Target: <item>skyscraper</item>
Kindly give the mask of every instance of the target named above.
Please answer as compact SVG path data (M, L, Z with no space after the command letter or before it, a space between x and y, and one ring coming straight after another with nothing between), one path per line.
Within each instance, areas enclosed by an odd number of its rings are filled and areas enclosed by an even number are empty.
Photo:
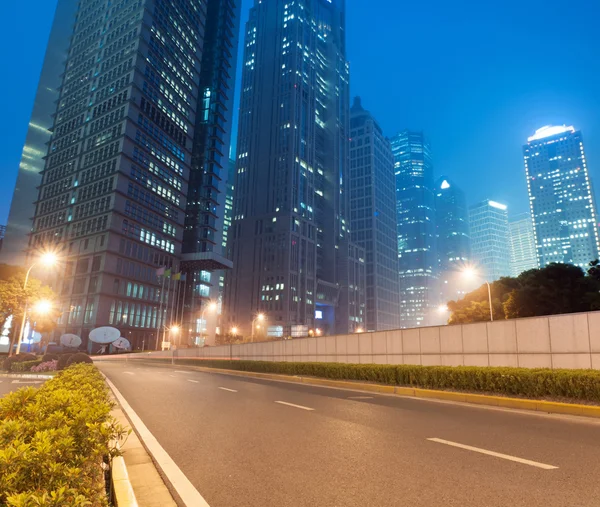
M492 200L484 200L470 207L469 212L469 217L473 260L478 273L489 282L495 281L502 277L510 276L511 272L510 265L510 239L508 223L507 206Z
M3 241L5 234L6 230L6 226L2 225L0 225L0 252L2 249Z
M345 332L362 323L363 316L357 315L352 304L361 289L348 280L357 256L352 255L347 220L347 176L349 128L348 65L346 61L344 0L255 0L246 27L238 140L233 222L229 236L233 254L234 267L226 284L226 305L231 325L237 325L248 336L251 331L249 324L259 311L266 314L266 327L273 336L296 335L316 326L324 333Z
M571 263L585 268L590 261L598 258L599 250L599 240L597 212L584 150L582 135L571 126L546 126L536 131L523 148L531 214L532 215L537 257L539 266L543 267L552 262Z
M538 267L532 221L531 217L529 213L522 213L512 217L509 221L511 256L511 276L515 277L519 276L522 272Z
M437 266L435 212L433 170L430 146L423 134L406 130L391 139L395 165L399 264L400 308L401 327L414 327L428 324L431 320L431 313L438 300L437 289Z
M357 96L351 110L350 172L349 176L350 198L350 224L352 241L366 250L366 330L371 331L396 329L400 326L399 317L398 259L394 169L394 161L390 143L385 137L380 126L371 114L362 107L360 100Z
M53 121L52 115L56 112L56 102L59 97L62 74L65 70L65 63L68 53L73 24L79 0L59 0L57 5L44 60L18 172L16 184L11 204L2 251L0 255L0 263L19 265L24 263L32 226L32 220L35 210L34 202L38 199L38 188L42 181L41 173L44 168L44 158L47 154L47 144L50 140Z
M471 240L469 226L468 210L464 193L449 177L441 176L435 182L435 199L437 242L437 249L439 265L439 276L440 304L462 297L466 290L466 284L461 272L468 266L471 260Z
M192 282L214 269L222 269L219 224L222 220L224 200L216 195L225 193L226 169L221 172L221 155L228 153L231 106L230 102L235 56L235 29L240 7L229 0L183 0L124 2L82 0L71 14L70 45L52 121L45 119L52 133L43 169L29 246L30 254L48 247L60 250L62 260L52 284L60 296L62 313L56 333L75 332L86 342L89 330L100 325L114 325L136 346L152 346L167 321L164 302L172 302L174 294L162 294L156 270L163 266L188 270ZM64 5L69 0L60 0L58 13ZM191 297L188 312L193 308L195 299ZM201 284L193 282L194 295Z

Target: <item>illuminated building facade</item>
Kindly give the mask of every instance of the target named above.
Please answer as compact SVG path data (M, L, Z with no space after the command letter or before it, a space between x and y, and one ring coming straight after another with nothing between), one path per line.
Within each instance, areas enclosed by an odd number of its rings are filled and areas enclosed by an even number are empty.
M46 93L35 100L44 100L44 107L33 111L42 115L48 146L40 153L25 149L24 154L35 155L34 168L42 173L34 211L28 246L29 255L48 248L59 249L61 261L52 284L60 297L61 315L55 335L70 332L81 336L85 345L91 328L103 325L115 326L134 348L154 347L158 333L168 322L166 307L174 301L174 290L163 292L156 270L163 267L187 271L189 289L186 307L188 315L197 313L195 304L211 295L201 287L207 287L218 295L218 284L210 285L210 271L231 267L223 257L221 233L224 207L235 62L236 36L240 5L232 0L82 0L75 2L60 0L48 54L60 53L59 60L45 61L42 82L48 66L48 83L53 83L54 99Z
M353 242L365 249L366 255L366 331L378 331L399 328L399 302L397 238L394 163L390 142L373 116L362 107L360 100L357 96L351 111L350 171L349 175L350 197L350 215L351 237Z
M433 170L430 145L422 133L406 130L395 136L391 140L395 169L398 251L399 261L400 311L400 327L408 328L426 325L432 322L434 309L438 302L437 271L438 261L436 247L435 204Z
M585 268L590 261L598 258L599 248L598 217L584 149L582 134L571 126L547 126L536 131L523 148L531 215L533 219L533 224L538 266L543 267L552 262L569 263Z
M240 328L243 334L250 335L249 324L260 311L266 315L265 329L272 336L298 336L319 328L321 333L348 332L364 325L364 288L350 278L358 266L364 268L364 252L349 242L348 213L349 81L348 64L346 60L344 0L255 0L246 25L238 140L233 223L228 232L234 266L227 279L225 304L230 326Z
M509 223L511 255L511 276L516 277L525 271L538 268L532 220L529 213L522 213L510 218Z
M473 261L475 269L482 279L492 282L502 277L510 276L511 272L510 263L510 240L507 210L507 205L486 199L470 207L469 212L469 218Z

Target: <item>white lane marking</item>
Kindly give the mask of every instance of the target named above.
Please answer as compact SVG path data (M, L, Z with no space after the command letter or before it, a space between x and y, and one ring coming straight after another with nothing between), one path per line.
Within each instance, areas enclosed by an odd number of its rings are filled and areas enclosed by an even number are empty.
M176 378L176 376L174 375L168 375L171 376L169 377Z
M314 411L314 409L312 408L307 407L290 403L282 401L275 401L275 403L276 403L297 408L309 411Z
M349 399L358 400L373 399L373 397L369 396L351 396L347 398Z
M36 384L43 383L43 381L41 380L13 380L12 383L15 384Z
M127 371L124 371L123 373L131 375L135 375L135 373Z
M218 388L225 391L237 393L239 391L223 387L220 387Z
M192 372L187 371L174 371L174 373L183 373L188 374Z
M129 418L136 431L148 450L160 467L185 505L197 507L210 507L206 501L183 473L149 430L110 380L105 377L106 381L111 388L121 406Z
M547 470L557 469L559 467L525 459L488 450L454 442L436 438L428 438L427 440L475 452L516 462Z
M199 383L199 381L190 379L186 379L190 382L197 383Z

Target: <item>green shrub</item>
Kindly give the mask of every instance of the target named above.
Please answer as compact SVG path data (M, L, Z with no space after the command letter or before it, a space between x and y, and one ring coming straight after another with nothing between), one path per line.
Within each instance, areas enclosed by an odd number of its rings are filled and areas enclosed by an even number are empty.
M62 370L66 368L67 364L68 361L73 354L69 353L65 353L60 355L58 360L57 367L58 370Z
M558 397L596 402L600 402L600 370L560 370L499 367L463 367L361 364L327 363L275 362L236 360L205 360L178 358L177 364L229 369L243 371L317 377L338 380L354 380L420 388L480 392L511 396L522 396L530 398Z
M25 353L19 353L21 354L14 355L6 358L3 363L3 369L7 371L23 371L21 370L14 370L14 364L18 363L37 360L35 354Z
M42 362L46 362L55 360L58 361L59 357L59 355L54 353L46 353L42 358Z
M70 356L66 364L68 366L79 363L93 363L93 361L89 355L85 353L81 352L79 352Z
M25 361L13 363L12 366L11 371L14 372L30 372L32 367L38 366L43 361L39 360L35 360L33 361Z
M117 450L110 447L110 441L124 437L126 431L109 415L112 405L102 376L94 365L76 364L61 372L38 389L27 387L0 398L0 504L18 507L43 506L108 506L105 488L104 473L101 467L104 457L117 455Z

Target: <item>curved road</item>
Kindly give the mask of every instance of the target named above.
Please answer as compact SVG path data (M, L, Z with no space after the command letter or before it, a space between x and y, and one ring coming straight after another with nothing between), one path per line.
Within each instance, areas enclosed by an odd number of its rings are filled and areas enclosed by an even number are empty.
M106 374L155 437L211 507L362 507L366 506L455 507L557 506L598 507L600 502L600 420L534 414L269 381L188 370L184 368L120 362L99 361L95 363Z

